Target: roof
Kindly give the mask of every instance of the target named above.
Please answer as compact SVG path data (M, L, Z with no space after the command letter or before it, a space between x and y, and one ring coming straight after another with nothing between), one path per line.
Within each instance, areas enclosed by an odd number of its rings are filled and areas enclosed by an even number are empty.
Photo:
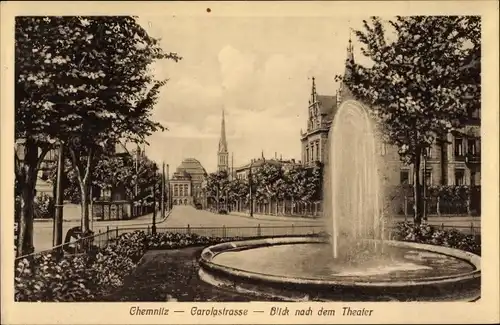
M188 173L191 177L194 176L203 176L207 174L206 170L205 169L197 159L193 158L185 158L181 163L181 164L177 167L176 172L181 173L179 172L184 172Z
M317 99L319 103L321 115L322 114L330 116L333 116L337 107L337 97L335 96L319 95L317 95Z
M285 160L269 159L265 159L259 158L248 164L235 168L235 171L239 171L249 169L251 165L253 169L254 168L258 168L267 163L268 164L279 166L294 164L298 164L298 163L291 160Z

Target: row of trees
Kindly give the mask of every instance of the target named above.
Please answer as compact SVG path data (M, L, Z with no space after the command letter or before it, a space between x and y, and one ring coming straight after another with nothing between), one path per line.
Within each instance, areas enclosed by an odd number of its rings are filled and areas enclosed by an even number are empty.
M435 142L446 143L446 136L449 132L459 129L463 122L467 120L471 111L480 109L481 83L480 68L481 46L481 20L479 16L407 16L385 21L378 17L372 17L370 22L364 21L363 29L354 31L362 46L362 54L371 60L371 66L361 65L351 60L347 63L349 72L342 76L337 76L337 81L342 81L355 98L365 103L381 130L385 142L398 146L400 156L403 161L414 166L415 173L414 190L415 212L414 219L415 223L421 223L423 200L419 171L423 153Z
M89 193L93 171L108 147L120 140L144 143L146 138L154 132L164 130L163 126L151 120L151 111L158 98L161 87L165 85L166 80L156 80L150 72L150 64L159 59L171 59L176 61L180 59L175 53L165 53L159 46L158 40L149 36L133 17L123 16L79 17L75 16L59 17L17 17L15 24L15 143L22 141L21 152L16 158L16 193L21 200L17 254L29 254L33 249L33 206L37 173L47 152L55 147L64 148L68 154L74 176L79 186L82 210L82 230L85 234L89 228Z
M93 197L108 200L104 193L115 193L117 191L125 196L123 199L144 203L151 203L152 199L151 192L151 188L161 183L161 173L156 163L136 150L132 150L130 153L120 154L119 155L104 153L95 156L94 167L91 172L91 186L93 189ZM69 158L66 158L64 165L64 199L73 203L81 204L81 192L79 187L78 178ZM51 168L48 177L50 182L55 184L57 180L57 169Z
M312 168L306 168L302 166L295 166L287 171L283 166L266 162L260 166L253 168L246 178L238 179L239 178L230 179L226 171L221 171L209 174L207 178L206 195L207 199L213 204L220 206L221 204L236 205L244 204L246 206L252 201L257 204L268 204L288 200L292 202L303 203L309 203L316 202L322 199L322 166L318 165Z

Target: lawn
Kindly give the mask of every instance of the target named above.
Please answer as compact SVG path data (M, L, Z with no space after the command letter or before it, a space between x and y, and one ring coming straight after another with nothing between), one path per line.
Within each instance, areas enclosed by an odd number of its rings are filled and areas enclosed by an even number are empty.
M105 301L133 301L162 302L174 299L178 301L210 301L223 302L274 301L270 298L258 295L242 294L214 287L200 280L198 276L199 265L197 260L203 247L192 247L188 248L165 250L153 250L146 252L141 261L133 273L126 277L122 286L105 298Z

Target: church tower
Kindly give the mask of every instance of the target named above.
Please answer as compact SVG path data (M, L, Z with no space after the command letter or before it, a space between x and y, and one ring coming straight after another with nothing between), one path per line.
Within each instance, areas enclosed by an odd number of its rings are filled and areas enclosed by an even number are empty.
M344 80L350 78L352 73L352 66L350 65L354 64L354 51L352 43L351 36L349 38L347 50L347 55L344 76ZM352 95L348 88L343 81L340 86L340 87L338 95L338 101L339 103L344 101L350 98L352 98Z
M228 172L229 167L228 164L228 160L229 156L228 151L226 138L225 123L224 108L222 111L221 132L219 143L218 152L217 157L218 155L218 159L217 170L220 171L224 171Z

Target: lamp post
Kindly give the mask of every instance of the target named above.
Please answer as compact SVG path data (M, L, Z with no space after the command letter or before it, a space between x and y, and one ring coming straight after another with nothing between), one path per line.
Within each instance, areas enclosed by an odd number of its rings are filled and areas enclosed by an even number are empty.
M165 218L165 163L163 163L162 165L162 169L161 188L161 215L162 219Z
M423 201L423 205L422 218L425 223L427 220L427 170L427 152L428 148L426 147L423 151Z
M153 207L153 211L152 230L152 234L155 235L156 233L156 200L155 196L156 180L156 176L157 176L156 172L156 168L155 167L153 182L152 191Z
M250 217L253 217L253 194L252 190L253 186L253 177L252 175L253 159L250 164L249 175L248 173L249 187L249 193L250 213Z
M58 149L57 175L55 197L55 210L53 226L53 246L57 246L62 244L63 222L63 184L64 162L64 144L61 142Z

